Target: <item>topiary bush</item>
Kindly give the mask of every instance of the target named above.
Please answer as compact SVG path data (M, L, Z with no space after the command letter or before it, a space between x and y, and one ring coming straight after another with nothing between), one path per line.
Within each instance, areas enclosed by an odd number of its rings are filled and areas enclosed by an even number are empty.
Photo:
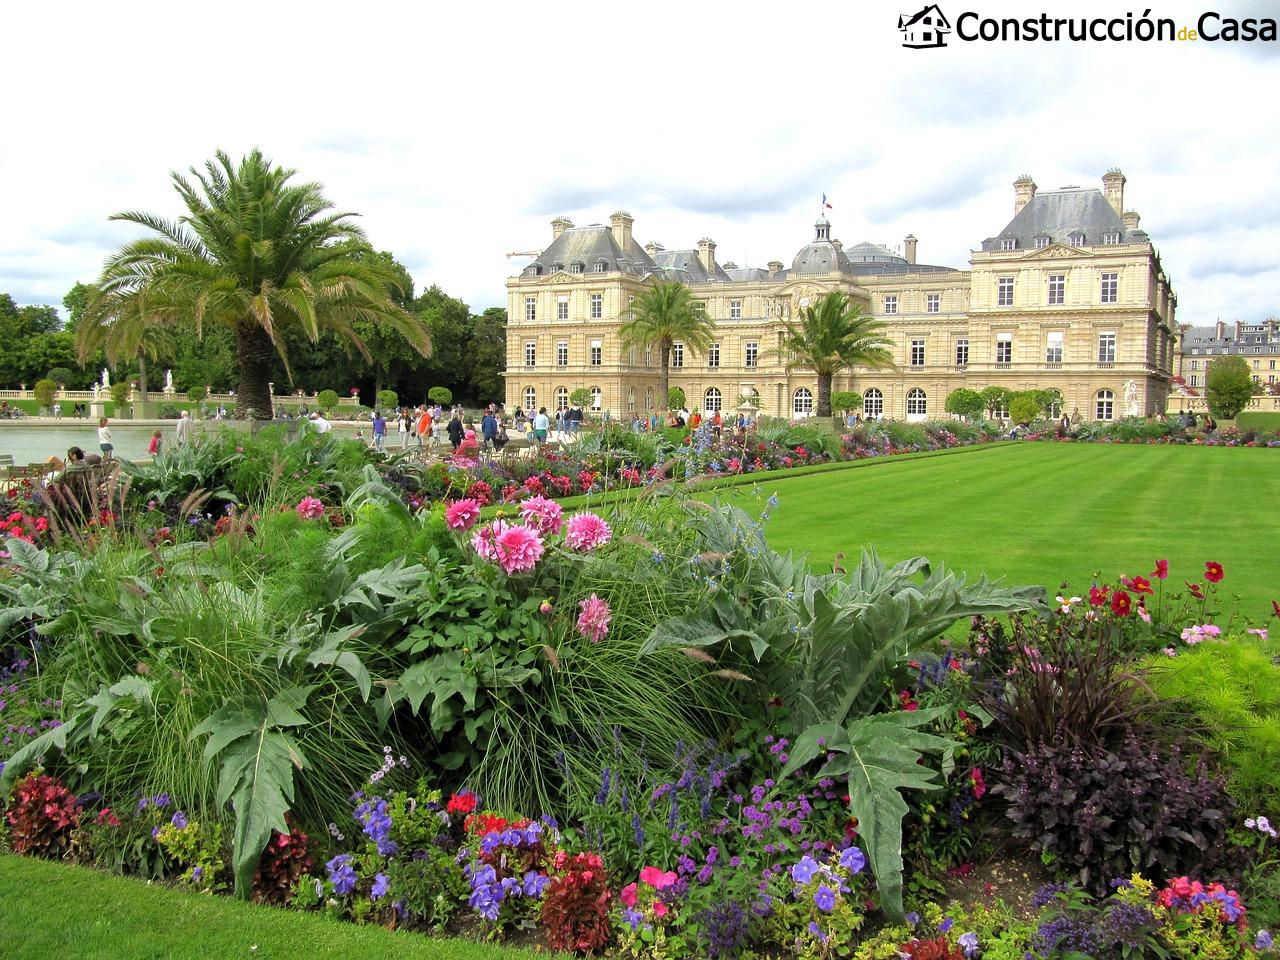
M336 392L332 390L322 390L317 394L316 399L317 404L322 411L327 412L333 409L337 406L339 397Z
M430 401L441 406L447 406L451 404L453 400L453 395L451 389L441 386L436 386L428 389L427 396Z
M379 409L385 411L398 409L399 405L399 398L396 391L385 389L377 392L376 397L376 404Z
M36 400L41 408L51 408L59 385L51 379L41 379L34 384L33 391Z

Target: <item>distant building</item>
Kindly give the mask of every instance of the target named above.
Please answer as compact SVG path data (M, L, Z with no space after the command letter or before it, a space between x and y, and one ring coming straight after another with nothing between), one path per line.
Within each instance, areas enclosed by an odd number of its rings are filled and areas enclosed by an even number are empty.
M838 376L832 389L859 391L867 415L912 420L943 417L946 396L957 387L1003 386L1015 390L1055 388L1063 394L1065 411L1095 421L1124 416L1131 402L1140 414L1163 411L1173 375L1176 295L1137 213L1123 210L1125 177L1116 169L1103 177L1103 189L1074 187L1042 192L1026 175L1014 182L1014 217L970 255L970 270L917 263L917 237L908 234L900 253L867 241L845 248L823 214L813 224L814 238L795 253L788 266L778 259L758 268L719 263L709 237L684 250L635 240L632 215L617 211L606 225L575 226L563 217L552 221L552 242L518 276L508 279L507 406L562 408L577 387L589 389L593 408L624 416L662 408L654 351L620 346L617 330L630 316L630 303L656 279L681 281L703 301L719 335L709 351L696 355L678 343L671 357L671 385L683 388L691 408L734 411L743 398L756 398L764 414L799 418L813 413L817 380L810 370L787 367L778 354L788 321L829 291L842 291L887 326L897 367L886 370L855 369Z
M1247 324L1237 320L1231 325L1219 320L1214 326L1183 326L1175 373L1195 394L1203 394L1209 362L1220 356L1235 355L1244 357L1250 368L1253 380L1269 394L1280 394L1280 370L1277 365L1280 360L1280 319L1271 318L1258 324Z

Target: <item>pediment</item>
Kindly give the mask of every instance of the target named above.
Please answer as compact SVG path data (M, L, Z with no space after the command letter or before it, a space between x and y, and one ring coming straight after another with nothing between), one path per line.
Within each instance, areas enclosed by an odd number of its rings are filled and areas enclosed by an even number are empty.
M567 271L561 270L537 279L538 284L544 285L569 281L576 281L582 274L577 275L571 274Z
M1073 246L1060 242L1053 242L1044 248L1031 251L1022 257L1023 260L1054 259L1073 256L1092 256L1091 252L1085 249Z

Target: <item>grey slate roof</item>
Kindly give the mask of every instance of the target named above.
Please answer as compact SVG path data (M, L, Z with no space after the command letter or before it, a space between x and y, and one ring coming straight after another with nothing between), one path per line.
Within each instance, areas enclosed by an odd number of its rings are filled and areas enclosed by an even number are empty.
M709 274L700 260L696 248L683 250L664 250L657 253L652 259L667 280L678 280L684 283L728 282L731 278L717 262L715 273Z
M1268 323L1256 325L1263 327L1263 331L1249 330L1237 338L1235 324L1226 326L1223 337L1218 337L1216 326L1192 327L1183 330L1180 349L1185 356L1194 349L1221 355L1224 349L1227 355L1239 354L1252 355L1265 352L1264 347L1274 347L1280 344L1280 331Z
M771 275L767 269L763 268L734 268L725 270L731 281L762 281L770 279Z
M803 276L828 274L836 270L850 272L852 268L845 253L828 240L814 240L798 251L793 260L791 269L788 276Z
M864 241L844 250L847 259L855 266L860 263L895 263L906 264L907 262L905 258L893 252L884 246Z
M573 272L572 265L580 262L583 266L582 272L589 274L595 272L598 261L605 263L605 272L620 272L641 276L657 271L654 262L633 237L626 252L620 249L609 226L595 224L587 226L568 228L522 271L524 276L548 275L554 271L557 264L566 272Z
M1051 242L1069 243L1069 237L1083 233L1085 246L1102 245L1104 234L1119 232L1123 243L1147 242L1148 236L1144 230L1126 231L1122 220L1100 190L1093 188L1071 188L1037 193L997 236L983 240L983 251L1000 251L1002 239L1016 239L1018 250L1033 250L1036 237L1049 237Z

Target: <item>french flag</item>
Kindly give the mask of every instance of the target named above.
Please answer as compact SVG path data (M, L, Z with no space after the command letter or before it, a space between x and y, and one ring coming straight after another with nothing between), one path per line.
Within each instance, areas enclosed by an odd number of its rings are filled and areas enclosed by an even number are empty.
M824 192L822 195L822 203L824 208L829 209L833 209L831 204L827 200L827 196Z

